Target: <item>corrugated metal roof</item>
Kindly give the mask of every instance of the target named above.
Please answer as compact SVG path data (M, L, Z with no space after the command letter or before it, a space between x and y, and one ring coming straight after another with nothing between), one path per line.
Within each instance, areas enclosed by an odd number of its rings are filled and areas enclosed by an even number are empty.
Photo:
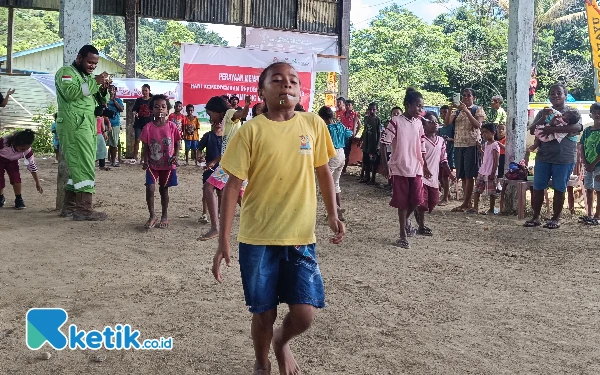
M139 0L139 15L143 17L191 21L196 22L241 25L253 27L289 30L323 34L338 34L338 13L342 10L338 0ZM124 16L125 0L94 0L94 14ZM13 0L12 5L18 8L59 10L60 0ZM0 0L0 6L5 7L11 5L11 0ZM243 4L250 4L245 15L243 9Z
M0 6L6 7L11 6L18 8L43 9L48 10L58 10L60 6L60 0L0 0Z
M312 33L325 34L337 34L338 28L337 22L338 18L338 12L341 8L339 2L336 0L300 0L300 20L299 31Z
M253 0L251 7L251 15L252 25L247 26L278 29L297 30L297 16L298 0Z
M15 58L43 51L54 48L60 47L64 45L64 41L60 41L54 43L41 46L31 49L18 52L17 52L13 54L13 58ZM7 57L5 56L0 56L0 61L5 61Z
M184 20L186 13L186 0L142 0L140 6L140 15L143 17L167 19Z
M189 0L189 6L186 13L186 20L194 22L203 22L229 24L241 24L241 0Z
M93 8L94 14L120 16L124 16L125 12L125 0L94 0L93 3Z

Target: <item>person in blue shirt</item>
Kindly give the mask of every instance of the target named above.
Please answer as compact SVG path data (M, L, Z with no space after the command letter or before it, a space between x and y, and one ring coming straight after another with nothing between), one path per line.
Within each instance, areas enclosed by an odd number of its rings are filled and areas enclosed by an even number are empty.
M345 162L344 148L348 139L352 137L353 133L340 122L336 121L334 114L331 108L324 105L319 111L318 114L324 121L327 125L333 144L336 150L336 155L330 159L328 165L333 177L336 196L336 200L339 220L344 221L343 213L345 212L341 207L341 197L340 178Z
M117 160L117 154L120 141L120 114L124 109L124 105L122 100L116 96L116 87L112 84L109 88L110 97L107 104L108 109L114 112L115 116L109 119L111 124L111 129L107 143L109 147L109 156L110 162L113 167L120 167L120 154Z
M54 164L58 164L59 162L59 139L56 130L56 123L57 113L54 113L53 117L54 121L51 126L51 132L53 135L53 146L55 154L55 159Z

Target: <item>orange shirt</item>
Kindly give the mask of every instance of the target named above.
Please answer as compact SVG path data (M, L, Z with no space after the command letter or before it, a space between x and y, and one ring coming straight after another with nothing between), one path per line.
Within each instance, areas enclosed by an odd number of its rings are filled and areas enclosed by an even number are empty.
M506 137L503 138L499 140L498 139L498 144L499 143L504 146L506 145ZM500 155L504 155L505 154L505 150L502 146L500 149Z

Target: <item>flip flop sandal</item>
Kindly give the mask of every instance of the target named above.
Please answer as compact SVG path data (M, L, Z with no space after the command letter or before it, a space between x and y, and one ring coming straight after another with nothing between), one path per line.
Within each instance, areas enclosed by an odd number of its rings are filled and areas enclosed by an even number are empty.
M594 218L589 218L589 220L584 222L586 226L587 225L594 226L600 225L600 223L598 219Z
M482 211L478 213L481 215L485 215L483 216L492 215L496 215L496 213L495 212L487 211Z
M152 218L154 219L149 219L144 226L145 229L150 229L155 227L158 221L156 218Z
M114 167L120 167L120 163L118 162L116 162L111 165Z
M522 225L525 227L531 228L532 227L537 227L541 225L542 224L538 221L532 220L528 220Z
M165 219L161 219L159 224L159 228L164 229L168 228L170 221L169 219L163 220Z
M463 208L459 206L460 207L456 207L451 210L451 212L459 212L463 213L466 212L466 209Z
M433 236L432 230L430 228L426 227L417 230L417 234L424 236Z
M410 249L410 246L407 240L405 239L399 239L393 244L396 246L405 249Z
M216 235L208 237L206 237L203 235L197 238L197 240L202 241L208 241L215 238L218 238L219 235L217 233Z
M473 209L469 209L463 212L466 212L464 213L471 214L477 214L477 211Z
M549 220L543 227L543 228L550 229L557 229L561 226L559 222L553 220Z

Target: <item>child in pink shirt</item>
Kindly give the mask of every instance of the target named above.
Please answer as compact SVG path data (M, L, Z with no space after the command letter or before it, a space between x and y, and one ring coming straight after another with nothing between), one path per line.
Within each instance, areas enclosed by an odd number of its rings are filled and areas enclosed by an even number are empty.
M490 201L490 207L488 211L484 211L480 213L484 215L491 214L495 214L495 204L497 180L497 174L500 151L500 147L498 142L494 140L496 132L496 126L492 123L487 123L482 126L481 131L481 135L485 142L483 158L482 163L478 172L478 176L475 182L474 205L473 209L468 210L467 213L477 213L479 206L479 199L481 194L489 195Z
M23 130L11 134L0 139L0 207L3 207L5 203L4 191L5 185L4 173L7 173L15 194L15 209L25 209L26 207L21 194L21 178L19 170L19 159L23 158L25 164L35 180L36 188L39 193L44 193L37 173L38 169L36 164L31 146L35 138L35 133L30 130Z
M159 228L167 228L169 224L167 211L169 201L168 188L178 185L176 170L177 158L180 149L181 133L175 123L167 120L167 116L171 106L167 97L163 95L156 95L151 99L150 106L154 116L154 121L147 124L142 131L140 139L143 143L142 154L142 166L146 173L146 198L150 216L144 227L148 229L154 227L157 223L154 207L154 200L155 186L158 182L161 199L162 213Z
M437 135L439 121L436 112L428 111L422 119L424 134L424 141L425 151L424 158L428 166L431 177L422 179L423 183L423 201L419 206L415 212L419 227L416 234L427 236L431 236L433 231L424 224L425 211L431 213L438 203L440 194L439 187L439 177L440 169L443 169L446 174L452 181L456 180L448 164L445 139Z
M412 88L408 88L404 101L405 111L403 115L394 117L390 120L382 134L381 141L381 153L385 155L386 145L391 145L391 154L389 162L383 157L383 171L385 177L391 178L392 184L392 197L390 205L398 209L400 228L400 237L395 244L402 248L409 249L407 238L407 215L413 212L423 199L423 189L422 177L430 178L431 174L423 157L425 152L423 127L420 118L424 103L422 95Z

